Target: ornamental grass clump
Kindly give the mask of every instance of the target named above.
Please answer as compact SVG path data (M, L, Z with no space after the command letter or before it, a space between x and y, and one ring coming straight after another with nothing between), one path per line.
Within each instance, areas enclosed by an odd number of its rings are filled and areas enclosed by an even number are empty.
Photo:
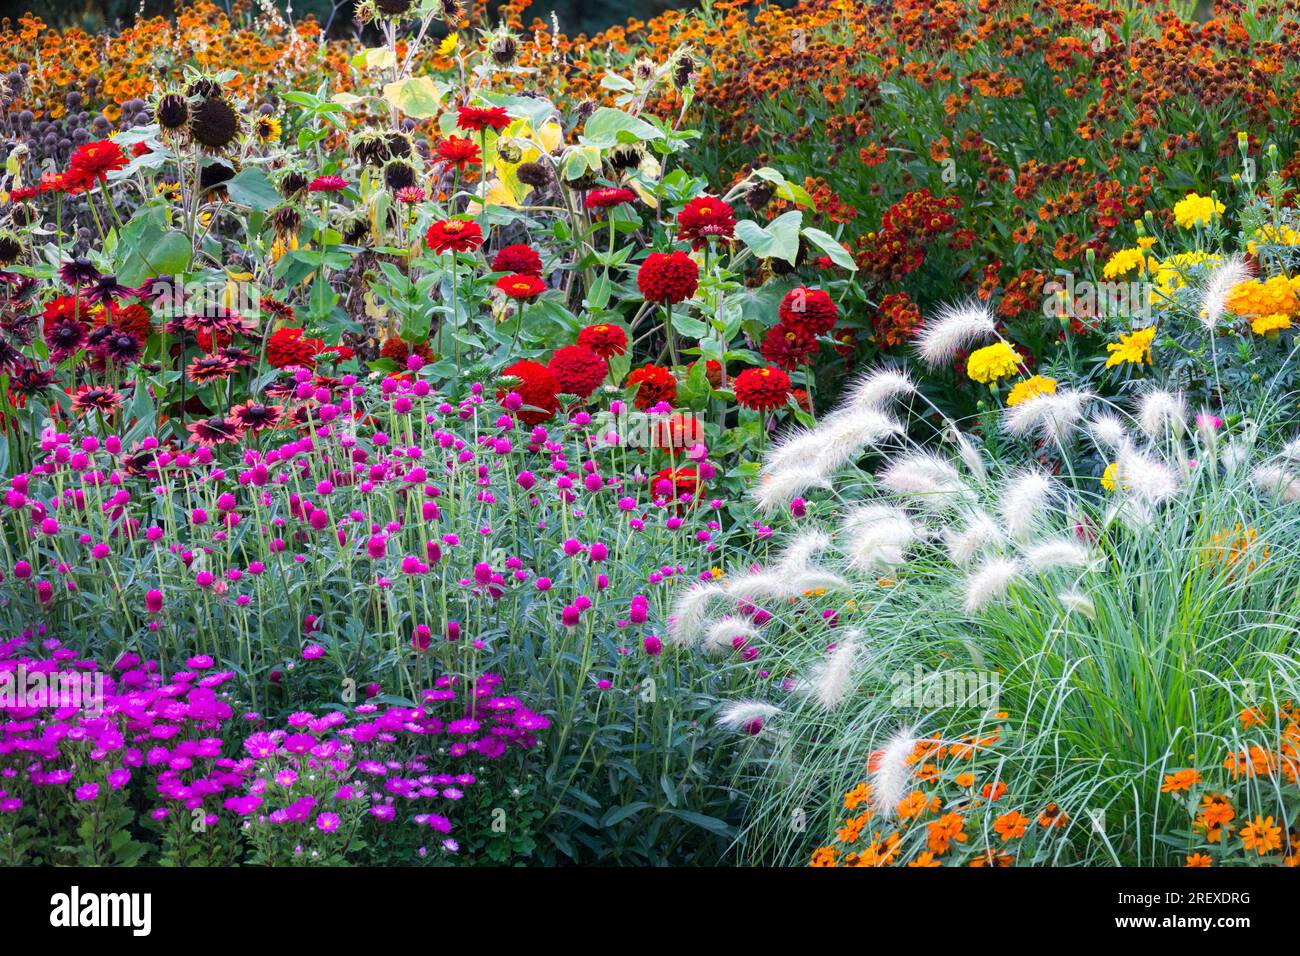
M809 832L833 834L827 808L836 795L866 781L870 812L817 860L933 860L943 863L1040 863L1181 864L1188 849L1188 825L1161 800L1160 778L1208 751L1241 746L1236 716L1253 701L1270 713L1295 696L1300 675L1293 662L1300 582L1295 560L1300 518L1289 505L1300 498L1295 460L1261 440L1256 421L1233 428L1208 410L1194 415L1179 395L1150 388L1120 406L1068 388L1026 399L1001 414L1002 433L963 434L895 369L868 376L822 424L791 441L829 448L844 416L865 423L838 467L771 456L758 489L814 487L798 513L784 497L769 500L791 513L784 552L717 591L678 598L692 612L683 639L722 628L761 650L770 685L727 717L727 726L747 732L754 806L740 845L745 859L805 860L815 847L789 820L810 816ZM923 827L954 813L994 835L965 843L926 841ZM1290 803L1262 785L1248 795L1252 813L1284 819ZM913 411L882 437L877 417L910 407ZM983 742L999 741L996 755L969 762ZM1007 792L994 808L981 786Z

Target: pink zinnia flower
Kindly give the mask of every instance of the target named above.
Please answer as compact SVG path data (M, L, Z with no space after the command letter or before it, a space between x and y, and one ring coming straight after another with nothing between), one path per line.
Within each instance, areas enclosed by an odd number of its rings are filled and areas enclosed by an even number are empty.
M310 192L337 192L347 187L347 182L343 177L335 175L328 175L315 178L310 184L308 188Z

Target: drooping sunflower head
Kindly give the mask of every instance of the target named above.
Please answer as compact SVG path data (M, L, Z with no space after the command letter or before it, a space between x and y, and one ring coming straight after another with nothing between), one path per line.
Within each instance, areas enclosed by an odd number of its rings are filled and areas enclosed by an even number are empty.
M173 137L187 135L190 116L190 105L185 95L174 90L165 92L158 96L153 107L153 112L163 135Z
M189 124L190 134L197 143L213 152L225 151L237 140L240 130L240 117L233 107L220 95L206 97L191 106Z
M383 167L383 175L385 186L393 192L417 185L418 179L415 168L411 164L399 159L393 159Z
M24 249L22 241L17 234L10 230L0 230L0 264L9 264L21 257Z
M496 66L503 69L514 65L518 59L520 50L516 37L507 29L503 27L484 37L489 57Z
M292 199L308 188L309 181L305 174L296 170L289 170L280 181L280 193L287 199Z

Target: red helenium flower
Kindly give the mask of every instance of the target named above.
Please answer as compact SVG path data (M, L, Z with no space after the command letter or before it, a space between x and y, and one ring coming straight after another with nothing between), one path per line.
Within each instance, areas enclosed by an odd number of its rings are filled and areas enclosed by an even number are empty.
M605 359L584 345L571 345L556 349L548 366L560 387L561 392L577 395L582 398L587 398L598 388L608 375L608 366Z
M691 297L698 287L698 267L694 260L685 252L679 250L671 253L651 253L642 264L637 275L638 287L647 301L670 304L679 303Z
M759 410L772 410L785 404L790 393L791 383L787 374L779 369L771 367L761 369L753 368L741 372L734 380L733 387L737 401L743 407Z

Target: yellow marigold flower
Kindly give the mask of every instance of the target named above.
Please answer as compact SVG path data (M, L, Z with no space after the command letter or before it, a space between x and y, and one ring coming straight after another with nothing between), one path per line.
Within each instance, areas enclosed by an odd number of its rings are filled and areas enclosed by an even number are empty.
M1258 255L1259 245L1269 245L1293 247L1300 244L1300 231L1285 225L1278 226L1266 225L1256 230L1252 239L1247 242L1247 251L1252 255Z
M1108 368L1117 366L1125 362L1140 365L1151 363L1151 347L1156 331L1155 325L1126 334L1121 333L1119 342L1106 344L1107 351L1111 353L1106 364Z
M1129 248L1120 250L1110 257L1103 269L1103 276L1107 279L1114 279L1128 274L1136 269L1145 270L1148 266L1148 260L1141 248ZM1157 265L1156 260L1152 259L1149 264L1153 267Z
M1297 282L1281 274L1262 281L1255 279L1239 283L1230 290L1225 305L1234 315L1257 318L1277 314L1288 316L1300 310L1300 301L1296 294Z
M1143 236L1138 238L1137 242L1140 249L1145 250L1149 250L1156 242L1156 238L1151 236Z
M981 348L972 353L967 362L967 376L974 381L985 384L991 384L1002 378L1015 374L1019 367L1019 359L1014 350L1005 342L1000 341L992 345Z
M1291 318L1283 313L1274 313L1253 318L1250 323L1253 332L1258 335L1263 335L1291 327Z
M1153 276L1157 291L1163 298L1169 298L1178 289L1185 287L1192 268L1196 266L1202 266L1208 270L1219 264L1221 257L1217 254L1196 250L1190 252L1180 253L1160 261L1155 268Z
M1112 462L1105 467L1101 479L1102 488L1109 492L1113 492L1119 487L1119 466L1117 462Z
M1226 211L1224 204L1211 197L1201 196L1195 193L1189 193L1185 198L1176 203L1173 210L1177 224L1182 228L1189 229L1199 225L1207 225Z
M1016 383L1009 394L1007 400L1007 406L1013 407L1031 398L1053 394L1057 391L1057 380L1046 376L1036 375Z

